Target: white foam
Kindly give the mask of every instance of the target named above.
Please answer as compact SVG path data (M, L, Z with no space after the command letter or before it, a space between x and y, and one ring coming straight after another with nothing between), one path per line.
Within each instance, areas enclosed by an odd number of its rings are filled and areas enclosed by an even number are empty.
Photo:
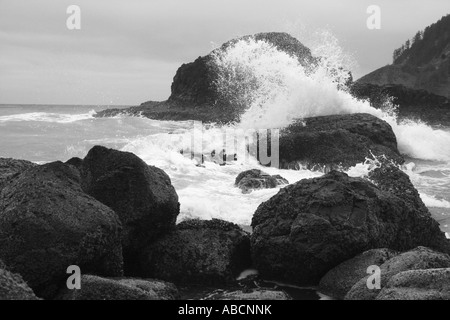
M248 194L242 194L241 190L234 186L235 179L239 173L246 170L258 168L272 175L279 174L291 183L307 178L319 176L323 174L306 170L281 170L276 168L260 166L255 158L250 158L246 161L239 161L240 157L238 154L238 160L225 166L220 165L211 161L206 161L201 167L199 159L192 159L180 153L184 146L185 138L191 138L192 130L185 128L170 133L164 133L133 139L121 150L133 152L149 164L157 166L164 170L169 175L178 194L181 207L178 222L191 218L199 218L207 220L214 218L222 219L243 225L249 225L254 212L261 203L268 200L279 191L282 186L272 189L256 190ZM204 128L201 135L203 139L205 152L210 152L215 149L224 147L216 139L223 131L215 127L208 129ZM199 137L198 131L194 136Z
M424 193L420 193L420 196L422 200L427 207L436 208L450 208L450 202L443 199L438 199L434 196L428 195Z
M20 114L16 114L4 116L0 116L0 122L14 122L31 121L40 122L63 123L69 123L89 119L93 118L97 111L91 110L90 112L83 114L67 114L55 113L37 112Z

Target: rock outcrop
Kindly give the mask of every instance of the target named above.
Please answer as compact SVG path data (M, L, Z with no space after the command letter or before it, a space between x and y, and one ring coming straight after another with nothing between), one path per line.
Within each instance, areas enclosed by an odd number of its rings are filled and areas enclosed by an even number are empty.
M161 120L197 120L205 122L219 122L223 123L236 121L247 106L232 103L229 96L224 95L222 90L216 85L219 75L219 71L214 61L214 54L223 52L240 40L247 41L251 39L258 41L263 41L290 55L298 58L299 62L308 69L313 68L317 61L311 54L310 50L293 37L286 33L270 32L272 33L261 33L250 36L241 37L227 42L206 56L200 57L193 62L182 65L175 74L171 88L171 95L167 101L161 102L149 101L138 106L127 109L106 110L98 113L97 117L113 116L118 114L125 113L136 115L142 115L149 118Z
M398 163L403 163L403 159L397 148L397 141L390 125L384 121L368 114L352 114L348 115L337 115L308 118L294 124L280 132L279 146L280 168L296 169L302 166L312 169L328 171L333 168L350 167L355 165L375 156L384 156Z
M417 33L413 41L407 40L406 45L399 49L394 51L394 59L393 64L382 67L366 75L357 81L361 83L368 83L381 85L388 84L400 84L415 89L423 89L438 95L450 98L450 34L448 31L450 28L450 15L446 15L437 22L429 26L422 32Z
M356 82L349 88L352 95L359 99L369 100L372 106L379 109L384 109L389 106L389 100L399 108L395 109L399 119L418 119L433 124L450 125L450 99L442 96L436 95L425 90L412 89L401 85L390 84L380 85Z
M158 280L146 279L134 279L130 278L118 279L111 279L90 275L83 275L81 278L81 289L73 290L63 289L57 297L58 300L173 300L178 298L178 289L172 284Z
M137 156L131 153L114 150L99 146L95 146L89 152L82 162L81 169L82 187L85 192L112 209L117 213L123 226L122 241L126 275L136 275L133 269L138 263L137 258L141 250L158 237L174 228L179 211L178 197L168 175L162 170L153 166L149 166Z
M235 186L241 189L244 194L252 192L254 190L262 189L275 188L280 185L286 185L290 183L285 179L279 175L270 175L258 169L252 169L240 173L235 180Z
M250 266L250 242L249 235L234 224L220 220L214 219L209 221L203 220L188 220L178 224L175 231L163 237L152 244L146 249L141 261L142 276L156 278L177 283L189 283L209 285L224 284L233 282L242 270Z
M11 180L2 190L0 196L0 257L11 271L19 273L38 296L47 298L52 296L67 276L66 269L71 265L78 265L83 272L90 272L107 276L121 276L122 269L121 225L116 213L93 198L85 194L81 188L79 174L74 168L59 162L30 168Z
M398 255L388 260L380 266L381 272L381 288L384 288L394 276L408 270L420 270L446 268L450 268L450 255L435 251L425 247L418 247L414 249ZM368 275L354 284L350 291L346 294L345 299L348 300L375 300L381 291L376 289L370 290L367 286ZM432 286L432 282L428 283ZM398 283L401 285L402 281Z
M326 272L343 262L369 249L384 248L401 251L408 250L423 245L449 253L449 245L437 222L431 218L430 214L412 206L406 201L392 193L382 190L370 182L360 178L352 178L343 173L333 171L321 177L303 180L282 189L273 197L259 206L252 219L253 232L251 237L253 262L263 278L282 280L302 285L317 284Z
M406 45L394 51L394 59L393 64L384 66L358 79L351 89L354 95L361 98L370 98L372 105L382 107L387 95L392 97L395 104L399 105L399 118L418 118L432 124L450 125L450 36L448 32L450 25L450 15L447 15L437 22L428 27L422 32L417 33L412 43L408 39Z

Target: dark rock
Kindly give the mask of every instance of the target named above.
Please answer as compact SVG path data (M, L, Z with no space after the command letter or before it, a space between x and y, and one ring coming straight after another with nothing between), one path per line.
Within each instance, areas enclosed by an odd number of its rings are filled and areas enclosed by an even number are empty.
M377 159L381 161L380 167L376 168L370 172L367 178L382 190L390 193L402 199L409 206L416 209L424 215L429 217L429 212L422 200L419 193L415 188L408 175L397 166L388 161L381 159Z
M385 287L395 275L405 271L412 270L432 269L441 268L450 268L450 256L446 254L423 247L419 247L404 253L403 253L388 260L380 266L381 272L381 288ZM376 299L381 290L368 290L367 283L368 275L358 281L350 290L345 297L346 300L371 300Z
M342 263L328 272L321 280L319 286L319 291L324 294L332 297L336 299L343 299L350 289L362 278L366 276L368 267L375 265L379 266L391 258L399 254L398 252L386 248L382 249L375 249L369 250L353 258Z
M97 113L96 117L112 116L125 112L135 115L142 115L149 118L161 120L197 120L205 122L219 122L224 123L238 120L240 115L249 105L241 103L236 103L238 92L234 91L231 97L223 93L228 90L219 89L216 84L219 74L217 66L214 62L214 55L227 49L238 41L253 39L257 41L263 41L292 56L297 57L300 63L307 69L313 69L318 60L311 55L310 50L289 34L272 32L273 33L260 33L255 35L242 37L229 41L206 56L200 57L193 62L182 65L175 74L171 88L171 95L167 101L161 102L148 101L140 106L127 109L107 110Z
M150 279L122 278L124 279L116 279L119 283L135 287L150 293L154 292L154 293L158 300L175 300L179 299L179 293L177 288L174 284L160 280Z
M120 279L109 279L91 275L82 275L81 280L81 289L77 290L73 290L65 289L58 295L57 299L62 300L175 300L178 296L178 291L174 285L163 281L147 279L134 279L130 278Z
M299 164L311 169L328 171L342 167L347 168L355 165L375 156L385 156L397 163L403 163L404 161L397 148L397 141L390 125L374 116L367 114L351 114L347 115L336 115L307 118L288 127L280 132L279 146L280 168L298 169Z
M391 278L387 285L382 290L376 299L379 300L450 300L450 268L442 268L440 269L416 270L411 270L399 273Z
M35 295L31 288L29 287L19 274L15 274L10 272L6 270L6 266L0 260L0 300L40 300Z
M8 158L0 158L0 192L5 184L12 178L13 178L22 172L30 168L37 166L37 165L31 162L24 160L19 160Z
M71 165L78 169L79 170L80 170L82 166L83 160L77 157L74 157L65 162L66 164Z
M300 63L306 67L310 67L315 61L309 49L303 45L296 39L286 33L260 33L253 36L247 36L232 40L224 44L210 54L199 58L192 63L184 64L178 69L173 81L171 89L172 92L169 101L184 105L204 106L211 109L222 110L225 108L234 111L229 105L233 98L224 96L222 91L214 85L219 75L213 60L214 54L218 51L225 51L239 41L253 39L256 41L264 41L275 46L279 50L293 56L297 57ZM239 118L236 117L229 120L236 120ZM232 116L239 116L234 113Z
M142 248L161 235L174 228L179 209L178 196L167 174L157 167L149 166L137 156L131 153L114 150L99 146L94 146L83 161L81 170L82 186L84 191L99 201L113 209L118 215L123 225L122 242L125 267L125 274L136 275L137 256Z
M372 106L379 109L384 109L391 103L387 102L392 100L392 103L398 107L396 111L400 119L419 119L432 124L437 124L450 125L450 100L443 96L437 95L422 89L414 89L398 84L388 84L380 85L368 83L355 82L350 88L352 95L360 99L369 100Z
M179 224L175 231L158 240L148 247L142 260L142 271L144 277L151 277L179 283L190 283L210 285L232 283L242 270L250 266L250 244L249 235L241 229L237 225L217 219L209 220L188 220Z
M420 245L424 245L449 252L448 243L437 222L431 218L431 214L426 215L418 209L410 206L402 199L388 192L381 190L371 183L361 178L350 178L344 173L333 171L321 177L303 180L282 189L273 197L259 206L252 219L253 232L251 237L253 262L263 278L280 280L302 285L317 284L327 271L362 252L376 248L389 248L400 251L408 250Z
M242 190L242 193L249 193L253 190L261 189L274 188L280 185L290 184L286 179L285 179L279 175L274 175L272 176L258 169L252 169L240 173L235 180L235 185Z
M254 289L246 290L229 291L225 291L221 290L213 292L206 296L204 300L258 300L292 300L292 298L285 292L281 290L269 289L259 288Z
M107 276L118 276L122 274L121 226L117 215L110 209L82 191L78 172L72 167L59 162L48 164L28 169L3 188L0 197L0 257L11 271L19 273L39 297L51 297L67 276L66 269L71 265L78 265L83 272L90 272Z

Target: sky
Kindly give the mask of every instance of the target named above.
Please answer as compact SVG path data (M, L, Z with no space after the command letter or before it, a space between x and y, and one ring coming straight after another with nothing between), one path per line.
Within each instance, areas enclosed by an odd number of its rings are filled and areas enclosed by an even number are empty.
M170 94L170 85L178 67L210 52L215 46L238 36L270 31L288 31L306 45L318 40L313 38L324 30L333 34L342 49L355 63L351 71L356 78L392 62L392 51L418 32L450 12L450 0L317 0L311 1L295 0L62 0L0 0L0 104L81 104L104 105L136 105L148 100L165 100ZM70 5L78 5L81 10L81 30L69 30L65 24L69 16L66 11ZM380 7L381 28L373 30L367 28L366 22L370 15L366 10L372 4Z

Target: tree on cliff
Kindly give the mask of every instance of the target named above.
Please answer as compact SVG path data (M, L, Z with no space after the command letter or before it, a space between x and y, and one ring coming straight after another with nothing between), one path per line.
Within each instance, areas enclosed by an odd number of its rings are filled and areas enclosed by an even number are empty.
M409 38L400 48L394 50L393 57L393 64L401 64L407 61L412 67L420 66L429 62L435 58L441 58L442 52L450 43L450 15L446 15L437 22L429 26L423 31L418 31L411 41Z

